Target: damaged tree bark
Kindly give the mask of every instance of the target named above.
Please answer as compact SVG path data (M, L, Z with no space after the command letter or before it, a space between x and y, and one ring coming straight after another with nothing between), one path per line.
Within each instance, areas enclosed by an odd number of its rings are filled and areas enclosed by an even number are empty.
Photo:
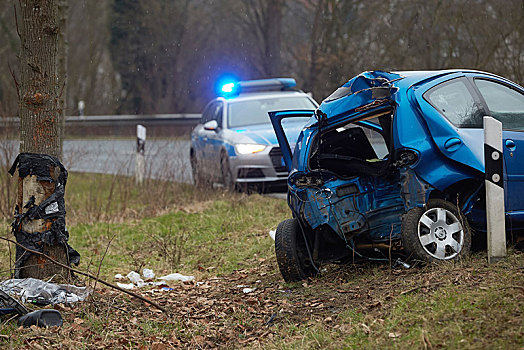
M40 205L57 192L64 191L65 182L59 179L67 179L67 173L58 160L61 156L62 144L61 132L62 124L62 114L60 100L64 87L59 84L65 80L58 73L58 40L61 28L66 26L60 26L58 4L56 0L19 0L20 15L16 19L21 41L19 101L20 131L20 155L13 168L14 173L18 162L19 177L18 182L18 197L15 210L15 221L13 225L13 232L18 240L25 240L20 244L25 245L32 241L33 247L60 262L69 265L67 239L67 232L65 228L65 205L62 205L63 219L55 212L50 215L45 215L51 210ZM61 273L65 279L68 271L37 256L29 254L17 245L17 259L15 274L19 278L30 277L44 279ZM61 206L58 202L53 208ZM22 166L26 172L22 175Z

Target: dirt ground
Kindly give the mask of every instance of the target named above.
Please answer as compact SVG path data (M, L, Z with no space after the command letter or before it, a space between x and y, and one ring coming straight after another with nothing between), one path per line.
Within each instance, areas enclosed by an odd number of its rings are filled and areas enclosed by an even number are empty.
M273 260L259 259L257 267L238 271L226 276L210 278L196 282L173 283L165 290L157 288L138 290L141 295L162 305L169 313L164 313L145 303L108 288L98 288L90 300L69 307L57 306L64 316L63 328L41 329L34 327L27 329L13 327L10 334L2 333L0 341L3 346L26 348L137 348L142 349L195 348L295 348L388 347L443 348L454 347L452 342L441 335L448 325L447 316L455 322L471 322L487 335L481 339L474 333L471 338L461 333L463 348L519 348L523 345L524 277L524 254L516 250L505 261L491 266L486 263L484 257L474 257L468 262L401 269L392 269L386 264L331 265L324 269L321 276L300 283L284 284ZM396 314L399 305L410 302L429 308L441 292L451 298L456 294L472 296L463 309L450 304L450 311L442 314L435 307L440 308L447 303L432 306L422 318L423 330L421 336L411 337L408 329L417 326L416 315ZM480 312L492 316L484 323L470 308L494 290L501 294L494 297L500 300L509 300L506 308L479 304Z

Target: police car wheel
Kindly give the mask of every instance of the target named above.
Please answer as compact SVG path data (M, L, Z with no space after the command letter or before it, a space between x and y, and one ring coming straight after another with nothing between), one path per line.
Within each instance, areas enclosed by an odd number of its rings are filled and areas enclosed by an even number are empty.
M471 230L465 217L456 206L449 202L441 199L433 199L428 201L424 208L416 208L412 209L405 214L402 221L402 229L401 238L403 246L406 252L410 257L428 262L435 262L449 260L456 260L468 255L471 247Z
M309 260L308 254L300 227L296 219L288 219L283 221L278 225L275 236L275 249L278 266L283 277L286 282L298 281L303 280L309 277L316 275L316 270Z

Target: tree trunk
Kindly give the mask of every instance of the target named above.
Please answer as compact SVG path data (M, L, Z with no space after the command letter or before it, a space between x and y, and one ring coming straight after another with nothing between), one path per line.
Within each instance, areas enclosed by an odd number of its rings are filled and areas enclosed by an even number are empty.
M57 55L60 30L66 26L60 25L57 0L20 0L20 13L17 22L21 40L20 65L20 95L19 105L20 127L20 152L50 155L57 158L61 158L62 144L61 134L62 124L61 96L65 77L59 76ZM19 170L17 212L22 219L15 219L16 224L13 228L18 241L22 231L24 235L49 232L57 218L30 218L22 216L33 207L37 207L56 191L56 186L66 185L58 182L61 170L59 166L49 166L45 181L41 175L37 175L31 170L27 175L22 175ZM28 257L23 248L17 247L17 257L24 256L16 274L21 278L30 277L42 279L61 274L64 278L68 276L65 270L34 255ZM50 240L54 243L36 242L39 250L65 264L69 264L66 243ZM65 218L62 218L64 225L60 225L65 233ZM62 176L67 176L64 168Z
M284 5L282 0L268 0L265 15L265 20L266 26L264 29L265 34L266 72L270 78L281 75L281 29L283 14L283 7Z

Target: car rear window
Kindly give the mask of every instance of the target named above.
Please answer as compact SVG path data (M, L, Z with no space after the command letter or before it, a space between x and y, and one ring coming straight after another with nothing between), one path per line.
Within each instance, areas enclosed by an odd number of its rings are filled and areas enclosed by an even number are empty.
M491 116L502 122L504 129L509 129L524 130L524 95L516 90L509 87L493 81L482 79L475 79L475 83L482 95L490 111Z
M482 128L483 124L483 117L484 113L480 103L475 100L462 77L436 86L429 90L424 94L424 98L453 124L458 127L478 128Z
M252 100L233 102L229 103L228 110L228 126L231 128L257 124L263 124L270 123L268 112L272 111L287 110L316 109L316 107L308 97L283 97L267 98L256 100ZM305 121L310 120L307 117Z

